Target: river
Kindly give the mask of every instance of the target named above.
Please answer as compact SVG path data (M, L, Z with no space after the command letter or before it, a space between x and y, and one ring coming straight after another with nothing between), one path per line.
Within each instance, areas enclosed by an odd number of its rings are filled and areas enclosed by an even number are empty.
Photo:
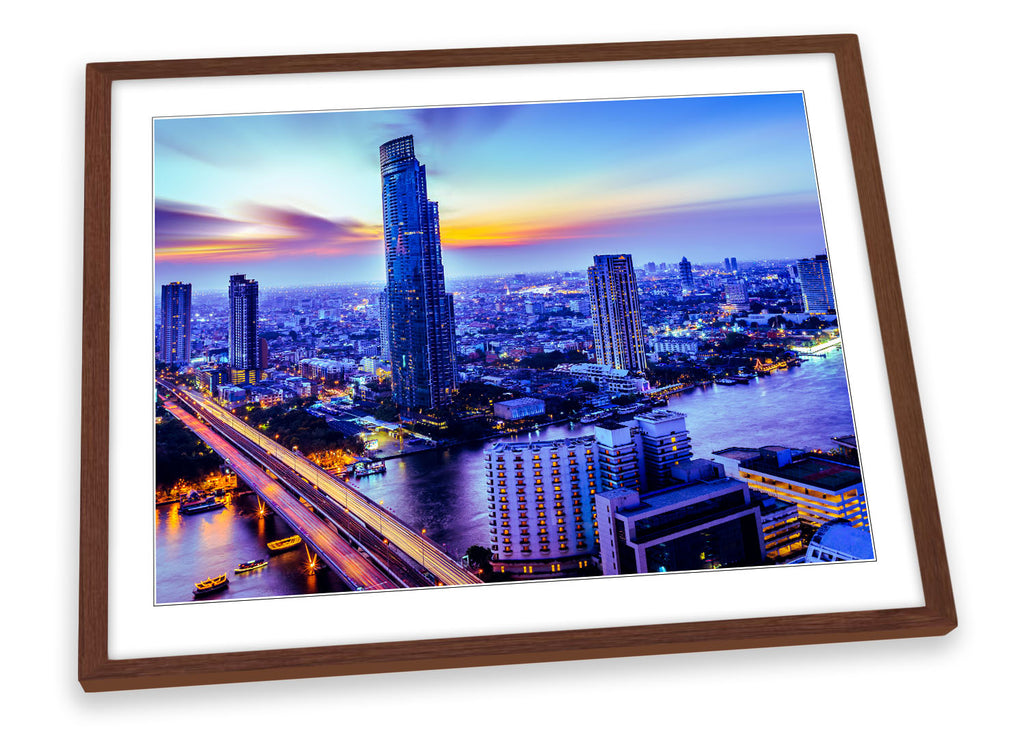
M685 413L695 457L709 457L710 452L732 446L784 445L796 448L832 448L831 437L852 434L854 429L841 350L837 349L790 369L752 380L748 385L702 387L670 399L668 408ZM176 503L156 509L156 573L157 602L190 601L194 582L228 570L230 588L209 598L242 598L320 593L346 590L340 579L328 570L310 577L301 570L306 555L302 547L271 558L268 568L239 576L231 573L238 562L267 557L266 542L292 534L282 519L260 519L255 513L253 496L229 502L225 509L189 516L179 515ZM386 461L387 472L354 482L366 495L393 511L413 528L422 530L457 560L471 544L489 547L483 453L490 442L422 452ZM514 439L550 440L593 433L593 425L553 426Z
M709 457L710 452L732 446L757 447L768 445L783 445L796 448L835 448L832 437L853 434L854 427L841 349L817 357L807 359L802 365L752 380L748 385L702 387L669 399L668 409L685 413L695 457ZM416 529L426 529L426 534L457 558L473 544L489 548L483 451L492 441L443 450L423 452L387 461L387 473L358 480L357 486L367 495L387 507ZM549 426L534 433L510 439L531 439L548 440L592 434L594 425Z

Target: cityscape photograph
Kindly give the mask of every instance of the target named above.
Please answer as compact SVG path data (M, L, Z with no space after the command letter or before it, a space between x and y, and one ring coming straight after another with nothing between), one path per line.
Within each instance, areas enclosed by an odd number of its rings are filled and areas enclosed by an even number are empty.
M667 575L727 568L848 563L875 558L803 94L781 93L400 109L268 113L154 119L154 603L166 604L623 575Z

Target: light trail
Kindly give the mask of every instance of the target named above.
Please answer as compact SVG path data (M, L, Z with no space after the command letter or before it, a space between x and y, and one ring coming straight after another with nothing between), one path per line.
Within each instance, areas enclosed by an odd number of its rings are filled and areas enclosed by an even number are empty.
M369 590L395 589L399 587L368 561L332 528L303 505L225 439L169 398L162 403L168 410L230 464L231 468L255 491L282 514L306 542L313 546L334 569L354 586Z
M193 391L159 380L161 386L181 397L212 421L220 422L257 445L261 451L276 459L338 503L350 514L356 517L369 529L375 531L389 544L401 551L409 558L420 563L435 579L439 585L461 585L482 583L478 577L458 564L426 537L408 527L399 519L354 488L332 476L304 457L289 450L264 435L220 406Z

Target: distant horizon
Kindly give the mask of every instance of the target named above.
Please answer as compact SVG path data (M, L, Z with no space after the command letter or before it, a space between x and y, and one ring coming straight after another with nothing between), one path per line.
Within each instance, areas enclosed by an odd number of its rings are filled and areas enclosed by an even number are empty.
M367 279L355 281L333 282L273 283L264 283L256 273L228 271L223 274L223 286L226 286L231 275L241 273L259 283L260 287L270 290L286 290L291 289L372 286L385 286L386 279ZM538 276L553 276L566 273L579 274L581 279L586 279L586 267L582 269L549 269L541 271L515 271L447 276L448 280L487 279L494 279L514 277L520 275L529 277ZM741 264L748 263L768 264L773 262L784 263L796 262L801 259L815 257L811 255L789 258L774 258L755 260L737 261ZM173 280L189 284L193 287L193 295L214 294L223 291L222 286L209 286L198 288L194 283L181 280ZM676 262L653 262L658 264L665 263L671 268L664 275L678 275L678 261ZM712 262L691 262L692 267L715 267L723 264ZM650 261L639 263L634 259L634 270L642 270ZM153 286L157 287L171 283L155 281Z

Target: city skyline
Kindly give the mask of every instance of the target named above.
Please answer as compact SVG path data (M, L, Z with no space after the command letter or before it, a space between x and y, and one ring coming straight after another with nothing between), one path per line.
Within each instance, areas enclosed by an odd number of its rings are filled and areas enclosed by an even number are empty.
M801 94L785 94L404 110L163 119L155 121L155 191L156 281L188 281L199 291L214 289L225 271L265 272L264 287L385 280L377 148L398 134L414 135L427 167L435 199L441 203L440 218L447 273L454 277L522 271L522 263L541 258L550 269L578 270L594 252L631 252L636 262L678 262L681 252L697 263L719 261L725 252L744 260L793 259L824 251L825 245Z

